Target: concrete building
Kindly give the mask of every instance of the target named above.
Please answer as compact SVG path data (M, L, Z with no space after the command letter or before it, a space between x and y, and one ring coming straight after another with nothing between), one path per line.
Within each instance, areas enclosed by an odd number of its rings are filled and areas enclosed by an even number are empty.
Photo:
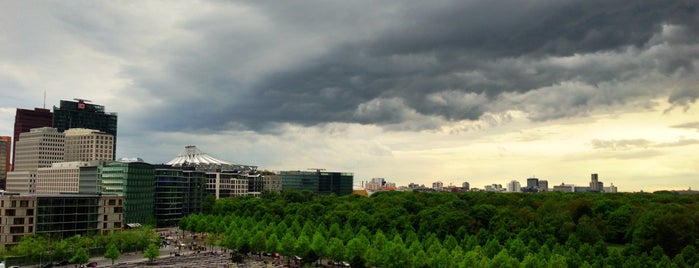
M13 165L15 164L16 156L17 143L20 139L20 133L30 132L31 129L35 128L48 127L52 127L52 117L53 115L49 109L35 108L34 110L22 109L16 109L14 128L13 144L12 149L12 161Z
M520 181L515 180L511 180L507 185L507 192L521 192L521 186L519 182Z
M268 174L266 175L262 175L263 183L263 190L266 191L273 191L277 192L282 190L282 180L281 176L274 174L275 175Z
M206 172L207 184L206 189L207 193L214 195L216 199L234 196L244 196L248 195L248 179L246 174L236 170L232 170L228 171L225 170L217 172Z
M114 136L108 133L90 129L76 128L65 130L65 162L80 161L114 161Z
M538 183L538 191L541 192L547 192L549 191L548 186L548 181L546 180L539 180Z
M30 129L30 132L20 133L20 140L16 143L14 171L25 171L36 172L39 168L46 167L50 167L52 163L60 162L64 162L65 158L65 137L64 133L58 132L57 129L48 127Z
M433 182L432 185L432 189L436 191L443 191L444 189L444 187L443 182L439 181L435 182Z
M564 192L574 192L575 188L576 188L575 186L570 184L566 184L562 183L561 185L557 185L553 187L553 191Z
M74 128L81 128L97 130L113 135L112 153L111 159L115 159L115 155L117 140L117 113L106 113L104 106L87 103L90 100L76 99L76 101L61 100L59 107L54 106L53 111L52 126L61 132Z
M35 193L40 194L78 193L79 189L80 173L81 167L86 167L90 166L90 162L59 162L57 163L53 163L51 167L38 169L36 177L36 189Z
M12 143L11 137L7 136L0 136L0 189L5 189L5 185L8 172L12 171L11 160L11 141Z
M22 196L15 194L2 193L0 196L0 220L0 244L7 246L18 244L23 236L34 234L35 228L36 196Z
M144 224L151 220L155 220L153 215L154 211L155 189L155 169L153 165L146 163L141 159L120 159L119 161L108 163L101 167L100 178L102 185L102 192L106 194L111 194L124 197L123 213L124 217L124 224Z
M35 171L31 172L27 171L14 171L7 174L6 187L6 192L25 194L32 194L36 192L36 180L37 172Z
M589 184L589 191L592 192L603 192L604 187L602 181L601 183L598 179L598 174L593 173L592 175L591 173L591 180Z
M617 193L618 191L617 187L612 184L614 183L611 183L609 187L603 187L603 192L606 193Z
M469 182L463 182L462 184L462 188L467 191L470 190L470 186Z

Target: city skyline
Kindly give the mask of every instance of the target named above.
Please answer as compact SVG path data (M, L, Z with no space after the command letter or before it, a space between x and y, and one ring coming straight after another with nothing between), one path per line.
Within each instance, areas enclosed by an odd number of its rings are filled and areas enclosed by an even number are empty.
M157 2L129 3L98 1L87 3L0 2L2 45L0 51L0 135L12 136L15 110L58 106L61 100L88 99L120 117L116 157L140 157L150 163L166 163L187 145L195 145L218 159L277 171L319 168L354 173L356 182L381 177L401 185L439 181L459 185L466 180L474 187L537 176L551 184L586 184L591 173L599 173L601 182L612 183L625 192L699 188L699 87L699 42L696 3L677 1L648 2L622 1L580 2L540 1L530 2L512 1L477 1L429 2L349 2L259 3L206 1L171 3Z

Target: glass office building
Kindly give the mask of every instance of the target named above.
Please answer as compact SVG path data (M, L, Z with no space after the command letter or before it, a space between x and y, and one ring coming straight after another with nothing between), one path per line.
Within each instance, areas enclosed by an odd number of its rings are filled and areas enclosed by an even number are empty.
M280 173L282 184L282 190L308 190L321 195L334 193L337 195L344 195L351 194L353 189L353 173L337 172L311 171L282 171Z
M147 223L149 219L153 219L155 191L155 169L153 165L140 161L119 161L106 164L101 167L100 176L102 184L102 191L106 194L113 194L124 197L123 215L125 224L129 224L134 223L143 224Z
M168 227L177 226L181 218L190 214L201 212L204 195L206 191L206 181L205 172L196 170L192 167L174 167L167 165L157 165L155 171L155 207L154 214L156 221L158 227Z
M117 113L105 113L104 106L86 103L86 100L77 99L77 101L60 100L60 107L53 107L53 111L52 126L60 132L73 128L81 128L97 130L110 134L114 136L113 153L112 159L114 159L116 148L117 126Z

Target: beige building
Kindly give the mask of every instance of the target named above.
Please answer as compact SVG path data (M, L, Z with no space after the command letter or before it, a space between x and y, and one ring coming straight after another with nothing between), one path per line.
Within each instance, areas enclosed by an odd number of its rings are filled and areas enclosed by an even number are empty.
M7 246L17 244L23 236L35 233L35 219L36 197L32 196L9 195L2 193L0 197L0 244Z
M29 171L14 171L7 174L6 187L6 192L25 194L31 194L36 192L36 171L31 172Z
M96 160L101 161L113 161L114 149L114 136L110 134L96 130L79 128L65 130L65 161L69 162L78 161L92 161Z
M46 167L50 167L52 163L65 161L65 134L58 132L55 128L47 127L30 129L30 132L20 133L20 140L16 142L15 155L14 171L23 171L36 172L39 168Z
M36 177L36 189L35 193L40 194L78 193L79 189L80 167L86 167L91 165L87 162L60 162L58 163L53 163L51 167L47 168L39 168Z
M266 191L274 191L278 192L282 190L282 180L280 175L262 175L263 185L263 190Z

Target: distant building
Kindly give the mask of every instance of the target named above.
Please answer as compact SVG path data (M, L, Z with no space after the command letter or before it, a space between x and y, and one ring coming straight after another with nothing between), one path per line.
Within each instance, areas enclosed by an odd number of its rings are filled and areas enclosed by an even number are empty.
M618 191L617 187L612 184L614 183L611 183L609 187L603 187L604 190L602 190L606 193L617 193Z
M337 195L348 195L352 193L353 187L353 174L345 172L327 172L319 170L315 171L282 171L278 174L282 177L282 190L308 190L321 195L329 194L333 193Z
M436 191L443 191L444 189L443 182L439 181L435 182L433 182L432 185L432 189Z
M462 188L467 191L470 190L470 186L469 182L463 182L462 184Z
M123 212L125 224L145 224L148 219L153 219L155 194L155 169L153 165L146 163L139 159L128 160L123 159L116 162L112 162L104 165L101 169L101 173L100 177L103 187L103 193L108 194L112 194L124 197L124 210Z
M592 175L591 173L591 180L589 184L589 191L592 192L603 192L604 187L602 181L601 183L598 179L598 174L593 173Z
M563 184L563 182L561 185L557 185L553 187L553 191L564 192L574 192L574 188L577 188L573 185L567 184Z
M521 191L524 192L538 192L538 183L539 179L537 178L528 178L526 187L522 188Z
M271 191L278 192L282 190L282 183L281 176L274 174L273 175L269 174L264 174L266 175L262 175L263 185L263 190L266 191Z
M504 192L505 190L502 186L501 184L492 184L490 185L485 185L484 187L484 191L500 192Z
M11 137L7 136L0 136L0 189L5 189L5 185L8 172L12 171L11 160Z
M78 101L73 101L61 100L59 107L54 106L53 111L52 126L61 132L74 128L80 128L96 130L112 135L113 138L111 159L115 159L115 155L117 140L117 113L106 113L104 106L100 105L90 104L88 100L75 99Z
M520 183L516 180L511 180L507 185L507 192L521 192L521 187Z
M12 161L13 165L15 164L17 143L20 139L20 134L23 133L28 132L33 128L50 127L52 126L52 117L53 115L49 109L35 108L34 110L22 109L16 109L14 128L13 144L12 149Z
M541 192L548 192L548 181L546 180L539 180L538 183L538 191Z

